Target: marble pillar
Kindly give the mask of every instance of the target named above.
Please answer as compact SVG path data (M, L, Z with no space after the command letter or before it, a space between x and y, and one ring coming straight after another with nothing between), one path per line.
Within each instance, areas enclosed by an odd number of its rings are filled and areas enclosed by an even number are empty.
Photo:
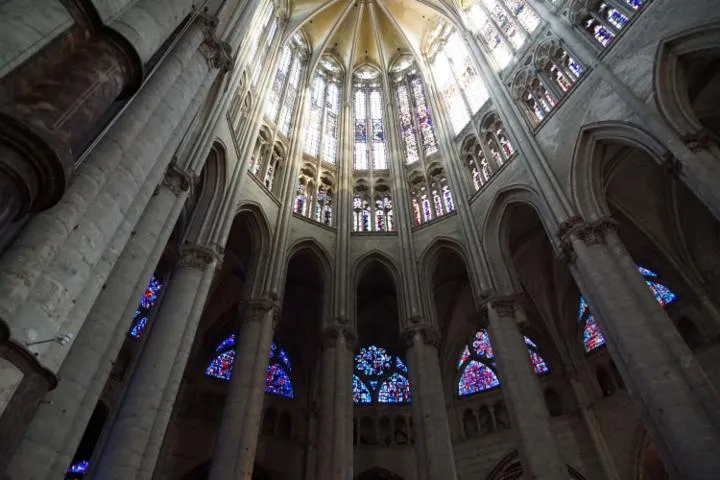
M564 257L570 264L570 269L605 337L608 349L671 478L694 479L715 479L720 468L720 457L716 454L720 446L720 398L662 306L658 302L638 271L635 264L617 235L614 222L609 218L586 223L577 219L563 225L559 234L564 246Z
M490 336L497 360L497 365L505 399L511 414L513 429L517 434L524 471L527 478L546 480L568 478L568 472L552 427L542 391L536 374L533 370L526 345L519 324L527 321L521 303L522 295L504 297L497 297L490 299L488 311L489 315Z
M152 479L154 468L192 344L219 258L214 250L198 245L186 245L181 250L181 258L168 283L162 305L149 330L147 339L115 418L110 427L107 439L100 454L93 456L97 463L91 466L89 478L106 480L131 478L136 479Z

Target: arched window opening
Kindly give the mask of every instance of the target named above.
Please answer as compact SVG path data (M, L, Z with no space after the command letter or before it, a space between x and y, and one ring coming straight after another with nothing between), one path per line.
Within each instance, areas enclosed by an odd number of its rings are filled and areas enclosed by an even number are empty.
M609 396L613 394L616 389L615 384L609 372L603 367L601 366L596 369L596 378L601 391L603 396Z
M443 97L450 121L456 134L460 133L470 120L473 115L482 107L489 98L489 93L477 70L464 42L457 32L453 32L444 41L441 37L437 40L441 46L431 59L431 69L436 84Z
M559 416L563 414L563 409L561 401L559 396L554 389L549 389L544 392L544 397L548 411L548 412L551 417L555 417Z
M487 330L482 329L475 333L473 338L464 348L457 363L457 369L460 374L457 392L460 397L474 394L490 390L500 386L500 382L498 378L495 357ZM549 374L550 370L546 362L539 352L536 344L525 335L524 339L528 352L530 362L537 375Z
M484 120L481 129L484 136L484 143L491 159L494 168L497 169L505 163L515 154L515 150L508 137L503 124L497 114L491 112Z
M131 338L140 339L148 326L149 319L157 302L160 291L162 287L162 281L155 276L152 276L141 298L138 306L133 316L131 327L128 334Z
M273 190L276 178L282 169L285 161L285 147L277 141L269 153L269 157L260 170L257 171L256 176L262 179L263 184L271 193Z
M677 327L678 331L690 349L694 351L704 343L703 338L694 322L686 318L683 318L678 322Z
M297 33L283 48L274 81L270 90L265 112L267 118L275 124L280 132L287 137L290 132L290 128L295 111L299 85L307 54L307 48L301 34Z
M397 356L388 352L385 348L374 345L361 348L355 359L355 363L353 379L353 402L359 405L379 403L386 404L406 404L411 402L411 393L410 384L407 376L408 370L404 362Z
M253 70L251 81L252 87L256 86L264 65L264 59L269 57L268 53L278 27L278 20L274 15L274 5L271 1L263 10L259 18L255 28L252 29L250 44L250 49L247 56L248 64Z
M291 378L292 364L285 350L273 342L270 349L266 371L265 392L290 399L294 398L294 391ZM215 350L216 354L205 370L205 375L227 381L231 379L232 371L235 358L236 335L232 334L219 343Z
M364 180L358 181L354 189L353 206L353 232L390 232L395 231L395 227L392 198L390 188L384 180L380 179L375 184L371 190Z
M380 72L369 66L360 67L355 73L353 80L354 136L354 170L387 170L388 166L386 153L384 123L383 94L380 81Z
M557 97L562 97L569 91L585 72L584 67L570 55L560 43L554 40L550 40L540 45L537 50L536 57L536 67L545 80L546 84L550 86Z
M268 436L273 436L275 432L276 425L277 419L277 413L273 407L268 407L263 418L261 429L262 434Z
M306 154L331 164L335 164L337 153L337 141L341 95L341 80L337 74L341 71L339 66L335 60L329 57L324 57L320 63L311 85L311 93L310 112L304 150Z
M410 164L420 160L421 156L425 157L438 152L437 142L430 114L430 110L426 100L425 89L417 68L411 58L401 57L391 69L397 102L400 131L404 150L406 163Z
M513 82L513 92L523 108L523 110L533 126L537 126L557 104L557 98L553 95L539 75L537 71L532 68L528 68L518 73Z
M471 178L474 187L476 191L483 187L489 180L492 175L493 171L485 155L483 147L476 136L472 135L465 139L462 145L461 150L465 160L465 164Z
M271 148L271 134L269 130L266 126L263 126L260 131L259 135L254 146L250 164L250 171L258 178L262 178L260 174L264 174L266 165L270 160L272 155Z
M296 192L293 203L293 213L307 217L317 222L330 226L333 220L334 180L329 172L322 172L318 179L315 168L307 162L301 169L296 189Z
M597 322L591 312L582 294L579 299L578 312L578 322L582 327L584 348L587 353L592 352L605 345L606 341ZM661 306L665 307L677 299L676 294L660 282L656 273L644 267L637 265L638 270L653 293L655 297Z
M471 31L480 38L490 52L498 70L504 69L512 60L516 53L527 43L527 39L535 32L540 24L540 19L533 9L523 0L476 0L470 2L464 12L465 21Z
M643 0L576 0L571 9L571 18L591 37L603 48L609 46L620 32L628 23L635 13L643 8L647 2Z

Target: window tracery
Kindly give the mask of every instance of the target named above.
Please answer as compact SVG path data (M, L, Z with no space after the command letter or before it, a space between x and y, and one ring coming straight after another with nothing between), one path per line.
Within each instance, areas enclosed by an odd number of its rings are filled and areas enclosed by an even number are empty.
M457 369L460 373L457 392L459 397L471 395L496 388L500 386L500 382L498 378L494 352L491 344L490 337L487 330L482 329L477 331L472 339L464 348L457 363ZM534 372L538 375L545 375L550 373L550 368L540 353L536 344L529 337L523 336L528 353L529 360Z
M140 339L147 328L149 318L157 302L160 291L162 287L162 283L160 279L155 276L152 276L141 298L137 308L133 316L131 327L128 333L129 336L135 339Z
M281 133L287 137L290 132L290 128L296 108L298 89L304 66L307 48L302 36L298 33L283 47L275 77L267 99L265 113L268 119L273 122Z
M410 200L413 219L415 224L418 225L452 212L455 210L454 199L443 170L439 165L434 164L430 166L427 177L416 171L410 175Z
M278 27L278 19L274 14L274 4L271 2L266 6L259 19L258 28L254 29L252 33L253 36L250 42L250 50L247 55L248 65L254 66L251 78L251 83L254 88L256 86L264 65L263 59L268 57L268 53Z
M537 49L535 63L539 72L544 78L546 83L553 89L556 96L561 97L567 93L585 72L584 67L570 55L567 51L558 41L551 40L543 43Z
M359 180L356 184L354 191L353 202L353 232L390 232L395 231L392 197L390 192L390 188L384 180L382 178L376 182L371 191L365 180Z
M608 47L633 16L646 5L647 1L643 0L577 0L571 8L571 18L602 48Z
M402 142L404 149L406 163L409 164L418 161L422 152L423 157L431 155L438 151L437 142L428 104L426 100L424 86L413 61L403 61L408 57L401 57L392 69L393 79L398 108L398 117Z
M293 212L299 215L302 215L325 225L331 226L333 219L334 183L332 174L327 171L323 171L318 178L316 173L316 169L307 162L301 170L296 189L296 193L293 205Z
M455 134L459 133L490 97L488 91L478 72L463 40L457 32L453 32L444 40L438 39L441 45L431 60L431 69L436 85L444 100L450 121Z
M586 354L596 350L605 344L606 340L584 297L581 294L578 304L578 323L582 326L583 342ZM658 275L653 271L637 264L638 270L653 293L659 304L664 307L677 300L677 297L675 293L659 281Z
M310 113L304 150L306 154L331 164L335 164L337 153L337 137L338 133L341 89L340 80L333 73L341 69L332 58L324 58L313 79L311 86L311 92Z
M268 355L268 364L266 370L265 392L291 399L295 397L291 376L292 364L286 351L280 346L273 342ZM205 370L205 375L227 381L231 379L232 371L235 358L236 335L232 334L220 342L215 350L216 354Z
M469 5L464 12L466 22L469 28L475 35L479 36L492 56L498 70L504 69L512 60L516 53L526 44L529 37L536 31L540 24L540 18L525 0L476 0Z
M380 82L380 72L369 66L359 68L354 74L353 95L354 125L354 135L353 164L355 170L387 170L388 166L386 153L383 99L383 94Z
M360 349L355 358L355 362L353 378L353 403L363 405L376 403L391 404L403 404L411 402L411 390L409 381L407 376L408 370L402 359L381 346L371 345Z
M519 72L515 77L513 84L513 88L516 98L519 100L523 110L533 126L537 126L557 104L558 98L554 96L548 88L545 82L538 74L534 68L528 68Z

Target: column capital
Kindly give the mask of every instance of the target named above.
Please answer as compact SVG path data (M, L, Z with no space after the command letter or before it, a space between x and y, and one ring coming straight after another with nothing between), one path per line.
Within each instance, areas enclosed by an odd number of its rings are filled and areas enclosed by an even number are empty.
M202 26L204 36L204 40L198 48L206 59L210 67L218 69L223 73L230 71L234 65L234 59L232 53L232 49L227 42L219 40L216 35L216 28L218 24L217 17L206 15L201 15L200 19Z
M261 297L259 298L251 299L241 305L241 323L250 322L261 322L266 316L271 315L273 320L273 326L276 326L279 319L279 314L281 306L276 300L269 297Z
M413 347L416 335L420 335L424 344L438 348L440 347L441 336L437 328L429 325L417 325L407 329L403 334L407 347Z
M195 244L187 244L181 247L179 265L183 267L194 268L203 270L214 261L217 263L221 263L221 258L218 252L214 249L207 246Z
M709 150L712 139L710 131L705 128L699 129L699 131L685 135L682 139L683 143L693 152L696 153L703 150Z
M596 220L587 222L583 222L580 217L573 217L567 221L562 223L557 234L561 242L559 258L563 261L570 263L574 262L576 256L572 242L572 237L576 238L588 246L605 244L607 234L617 229L617 222L610 217L606 217Z
M322 335L322 346L323 350L329 348L337 346L337 343L340 338L345 338L347 349L354 352L357 342L357 336L353 330L347 326L335 324L323 330Z
M180 168L173 162L167 168L164 176L161 182L161 185L169 189L174 195L179 196L184 192L188 191L192 183L192 175L186 171Z
M525 300L525 294L521 292L504 295L497 295L488 299L489 307L494 310L498 317L505 318L516 318L516 307L522 304Z

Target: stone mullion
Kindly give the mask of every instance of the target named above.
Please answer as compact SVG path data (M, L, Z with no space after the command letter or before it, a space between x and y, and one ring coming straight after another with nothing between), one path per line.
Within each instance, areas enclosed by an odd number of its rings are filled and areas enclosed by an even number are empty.
M447 166L451 183L458 187L460 195L452 195L455 203L464 238L469 252L470 270L474 285L481 290L486 289L487 281L482 273L487 271L479 240L476 234L479 230L475 223L471 208L469 203L470 193L467 188L467 184L463 180L464 161L457 152L451 131L444 117L439 94L436 90L434 84L429 84L428 88L430 95L426 95L426 102L429 98L432 107L432 111L437 112L434 116L434 124L439 152L447 160L443 163ZM478 137L482 148L483 144L482 138ZM480 165L476 165L479 171Z
M13 458L9 471L38 478L45 478L54 473L63 474L69 464L106 382L114 361L126 336L133 313L153 271L163 252L187 197L190 180L189 175L171 171L168 182L161 183L136 227L137 234L130 239L88 316L87 322L80 331L68 355L58 373L65 381L46 395L46 401L41 403ZM48 438L44 428L50 422L54 422L56 434ZM38 451L42 451L46 462L36 462ZM84 392L76 390L77 384L87 388Z
M568 218L572 209L571 204L550 167L536 139L528 130L522 114L509 92L489 63L484 52L473 35L465 35L469 51L475 62L480 67L478 71L488 87L493 102L500 114L507 132L511 132L515 140L516 149L522 152L528 170L535 183L541 188L544 197L554 217L561 221Z
M614 224L606 220L595 223L568 225L566 232L561 235L564 240L565 256L571 263L570 269L602 330L607 342L607 347L641 415L671 477L676 478L711 479L720 469L720 458L714 453L720 442L720 414L716 408L719 400L717 392L710 383L694 356L682 339L672 321L647 286L614 230Z
M172 282L168 285L162 307L156 317L116 416L109 428L107 440L89 474L89 478L151 478L170 415L171 408L180 385L183 370L189 356L190 348L218 261L217 253L205 247L189 244L181 253L181 259L174 273Z
M715 217L720 219L720 165L710 150L711 142L702 140L698 142L695 136L680 137L683 132L678 132L667 124L666 120L633 91L631 87L619 78L614 70L599 59L597 50L589 47L579 32L571 27L568 22L557 17L541 2L537 1L532 4L536 12L571 49L577 56L583 66L591 66L612 87L614 91L629 107L633 109L641 120L642 126L668 150L668 155L679 162L679 176ZM642 10L636 14L643 14ZM589 71L584 75L591 75Z
M568 471L562 458L537 377L532 368L526 346L518 324L527 320L517 297L497 297L490 300L489 309L490 336L495 353L503 391L513 420L512 425L517 434L525 475L542 480L552 480L568 477Z

